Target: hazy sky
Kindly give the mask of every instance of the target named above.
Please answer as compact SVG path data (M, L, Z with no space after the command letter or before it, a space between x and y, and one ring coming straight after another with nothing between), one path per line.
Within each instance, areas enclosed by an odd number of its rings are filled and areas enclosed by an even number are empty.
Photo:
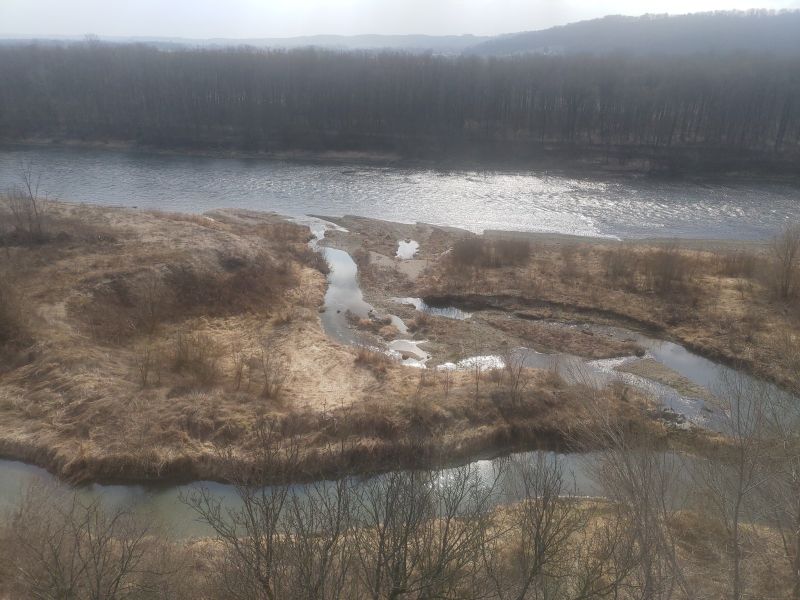
M608 14L679 13L726 9L769 8L800 8L800 0L762 0L755 6L752 1L730 0L517 0L0 0L0 34L79 35L90 33L109 36L156 36L201 38L220 37L232 38L283 37L325 33L350 35L363 33L490 34L538 29Z

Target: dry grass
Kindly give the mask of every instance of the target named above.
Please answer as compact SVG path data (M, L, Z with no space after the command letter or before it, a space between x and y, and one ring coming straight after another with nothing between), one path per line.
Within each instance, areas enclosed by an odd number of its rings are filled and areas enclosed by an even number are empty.
M531 252L531 246L527 240L499 238L490 238L471 236L457 240L453 243L450 255L450 260L454 268L470 267L475 268L498 268L523 265L528 262Z
M670 337L714 360L743 365L752 372L800 392L800 381L788 355L779 351L779 338L786 332L800 338L800 297L778 300L774 291L774 259L768 245L683 242L606 242L578 243L552 236L531 236L532 256L526 264L496 268L454 268L452 259L437 262L418 284L416 295L469 306L522 312L530 318L563 321L585 321L641 329L659 337ZM489 241L477 242L470 238L469 248L480 248ZM453 249L463 243L452 236Z
M30 343L30 324L31 318L30 305L25 303L15 288L14 282L8 274L0 272L0 352L12 352Z
M404 368L381 353L344 348L331 342L322 329L317 311L324 294L325 278L303 258L306 237L294 227L274 227L277 217L220 211L211 219L54 204L53 218L83 223L86 230L109 231L105 237L12 249L17 290L25 299L24 307L39 319L31 330L38 342L31 359L0 376L0 453L34 461L70 479L181 478L225 478L226 464L218 448L228 446L244 460L254 449L253 425L266 416L280 420L304 448L304 470L324 473L384 468L399 461L409 465L420 459L420 443L431 453L466 459L473 452L519 444L551 446L562 443L580 406L581 393L537 379L525 401L508 407L495 395L505 384L487 375L476 396L471 378L464 374L431 374L422 381L418 370ZM345 440L354 448L342 462L331 463L324 449ZM421 315L417 328L428 328L428 318ZM626 418L642 419L638 412L624 413Z

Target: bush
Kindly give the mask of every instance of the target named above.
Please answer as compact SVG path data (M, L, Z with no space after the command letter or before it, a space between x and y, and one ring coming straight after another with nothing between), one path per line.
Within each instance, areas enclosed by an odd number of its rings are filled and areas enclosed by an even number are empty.
M617 285L623 284L628 285L632 284L637 268L637 262L638 258L636 252L631 248L624 245L620 245L606 252L602 256L602 262L605 269L606 277L612 282Z
M189 375L197 383L204 387L211 387L217 383L221 375L219 361L222 353L212 339L202 334L178 334L173 341L172 354L170 358L170 366L173 372Z
M227 316L246 312L265 313L281 298L283 293L294 281L290 264L277 262L267 255L260 255L249 261L230 256L221 257L220 261L225 270L200 269L188 264L172 264L163 271L147 270L137 273L120 273L109 276L109 280L95 288L90 299L81 309L83 316L97 339L113 343L120 343L132 336L155 333L161 324L195 316Z
M799 278L798 273L800 258L800 225L788 225L772 240L773 266L773 287L778 298L782 300L789 300L797 291Z
M3 202L10 212L13 229L10 237L14 241L21 244L36 244L43 243L49 240L48 219L49 202L45 198L39 197L36 189L38 185L26 179L26 185L22 187L15 187L8 190L3 197Z
M450 256L453 263L457 266L478 266L484 255L484 239L476 237L468 237L455 242L451 250Z
M21 299L7 273L0 273L0 350L20 347L30 342L30 318L26 310L26 305Z
M369 369L377 379L382 379L386 376L391 359L383 353L366 346L359 346L356 355L355 364Z
M295 258L301 263L318 271L324 275L327 275L330 271L330 266L322 253L314 250L305 244L300 245L294 245L292 248L292 252Z
M266 340L261 344L259 360L259 365L264 381L261 395L265 398L275 400L279 399L283 393L288 375L288 370L284 361L270 345Z
M501 268L526 264L530 258L531 250L530 243L526 240L502 238L490 239L482 237L469 237L456 241L451 250L451 260L457 267L474 267Z
M692 278L694 270L694 265L690 257L683 254L676 244L671 244L657 250L642 254L642 262L645 278L649 289L661 295L672 295L676 293L685 291L686 285Z
M739 251L724 252L716 254L717 267L718 273L723 277L752 279L756 274L759 267L759 260L753 253L739 250Z

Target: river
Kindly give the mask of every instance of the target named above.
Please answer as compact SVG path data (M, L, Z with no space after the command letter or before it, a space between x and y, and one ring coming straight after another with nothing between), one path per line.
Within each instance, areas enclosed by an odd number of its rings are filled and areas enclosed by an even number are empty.
M279 212L286 215L319 214L334 216L350 214L402 222L425 222L480 231L486 229L540 231L592 236L763 239L770 236L788 220L800 221L800 187L784 183L718 180L702 182L639 177L595 178L553 173L449 171L371 166L303 163L256 159L211 158L52 147L0 147L0 190L17 182L19 162L28 161L41 176L41 189L55 199L185 212L203 212L215 208L230 207Z

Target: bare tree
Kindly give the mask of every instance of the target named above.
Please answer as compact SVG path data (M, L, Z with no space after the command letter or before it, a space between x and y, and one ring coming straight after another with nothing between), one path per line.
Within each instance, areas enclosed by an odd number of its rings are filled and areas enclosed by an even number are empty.
M293 542L287 546L287 563L290 567L284 596L305 600L335 600L355 598L358 594L357 583L354 575L353 528L354 480L340 479L333 482L315 482L307 486L303 492L293 492L287 505L285 524L287 534Z
M285 439L276 421L263 420L257 424L254 437L256 455L249 466L241 467L231 452L223 452L223 459L228 465L240 503L239 508L229 508L207 488L199 487L182 498L213 531L222 551L215 560L216 574L213 582L225 597L250 600L257 599L276 600L285 597L287 546L292 542L285 535L282 521L291 496L291 487L284 482L295 476L299 461L299 449L296 444ZM277 481L275 485L265 485L270 481Z
M159 565L157 561L164 549L151 527L136 519L129 508L105 510L99 500L83 501L76 493L34 482L27 489L11 516L9 539L14 548L12 558L17 588L23 597L40 598L84 598L92 600L106 600L157 596L159 588L170 589L168 580L180 568L176 563Z
M40 195L40 186L41 176L34 171L33 163L28 162L20 164L18 171L21 183L7 190L5 197L6 203L12 215L15 230L29 242L38 243L45 241L47 236L46 227L46 219L49 206L49 202L45 196Z
M545 594L551 584L573 535L586 525L570 496L559 460L539 453L533 458L512 461L508 473L512 495L522 500L510 509L508 520L500 526L500 531L492 531L490 536L482 540L481 548L483 565L495 595L502 600L509 599L520 600Z
M763 401L765 416L764 449L759 467L762 479L757 489L759 515L778 531L782 544L783 554L790 570L792 586L792 598L800 599L800 408L796 398L765 383L754 383L752 393Z
M723 431L726 435L728 448L719 455L696 461L693 470L696 488L702 491L702 497L709 514L721 523L727 533L730 564L731 598L738 600L746 594L747 583L744 578L743 567L746 557L743 550L745 538L754 531L748 524L754 515L752 503L756 493L768 478L760 470L765 454L764 436L766 421L766 407L765 398L745 375L734 374L725 378L721 383L718 394L724 416Z
M278 399L283 391L288 375L285 363L268 341L263 341L260 347L259 364L264 380L262 391L262 397L269 399Z
M471 591L463 582L475 580L473 570L479 557L480 541L487 523L493 490L493 484L485 485L474 467L464 467L445 472L412 471L392 473L366 482L358 496L358 526L355 531L360 580L369 598L447 598L468 596Z
M504 367L504 377L506 392L512 405L517 406L521 401L522 397L530 382L530 376L525 361L525 350L520 348L518 349L512 349L505 353L503 357Z
M589 410L594 410L592 427L582 433L583 441L593 447L603 447L605 451L588 465L604 496L613 502L615 521L626 530L635 558L633 562L630 555L613 553L610 557L617 562L622 572L629 571L626 585L642 598L667 599L675 597L678 593L685 598L693 597L678 550L678 542L669 524L675 511L686 505L688 489L681 475L684 470L684 460L680 455L664 451L650 435L631 430L611 412L607 412L597 398L593 398L588 405Z

